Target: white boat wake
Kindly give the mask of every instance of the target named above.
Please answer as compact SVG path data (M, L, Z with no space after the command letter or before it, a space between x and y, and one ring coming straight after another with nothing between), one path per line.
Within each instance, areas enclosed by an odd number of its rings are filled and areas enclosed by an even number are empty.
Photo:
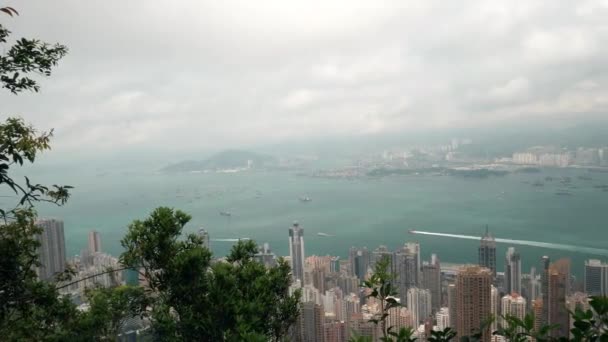
M216 242L237 242L243 240L250 240L250 238L219 238L215 239L210 239L211 241Z
M608 250L604 249L580 246L563 244L542 242L534 241L522 240L495 238L496 243L501 243L537 247L575 252L598 255L608 256ZM476 236L456 234L441 233L415 230L410 230L409 233L415 234L435 236L456 238L461 239L480 240L482 236Z

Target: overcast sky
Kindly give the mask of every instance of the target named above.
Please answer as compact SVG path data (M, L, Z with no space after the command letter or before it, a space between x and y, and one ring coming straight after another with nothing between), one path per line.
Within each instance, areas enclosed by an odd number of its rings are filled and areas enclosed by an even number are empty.
M404 130L474 126L542 118L563 120L603 115L608 105L608 1L430 1L326 1L251 0L237 1L164 1L0 0L0 5L13 5L22 15L16 18L1 16L0 21L18 36L35 37L68 45L70 52L50 79L43 81L41 94L14 96L5 91L0 95L1 116L20 115L41 128L56 128L55 149L66 152L93 148L98 151L167 147L211 149L278 142L298 138L390 132Z

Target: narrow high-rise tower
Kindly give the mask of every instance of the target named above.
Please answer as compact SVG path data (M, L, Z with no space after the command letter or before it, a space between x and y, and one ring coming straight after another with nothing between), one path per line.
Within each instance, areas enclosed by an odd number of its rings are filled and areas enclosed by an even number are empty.
M351 270L352 275L355 276L361 280L365 279L368 269L370 265L370 253L366 247L361 248L351 247L349 251L349 259Z
M296 221L293 225L289 230L289 246L291 261L292 271L292 275L295 280L299 280L303 285L304 281L304 260L305 256L304 249L304 241L303 237L304 231Z
M88 247L89 251L91 254L101 252L101 240L100 233L96 231L90 231L88 237Z
M486 226L486 230L484 235L481 239L480 247L478 249L478 253L479 265L486 268L490 269L492 275L493 281L496 277L496 245L495 238L489 233L488 226Z
M448 301L448 305L450 320L450 327L455 330L456 328L457 303L457 297L456 284L449 284L448 287L447 291Z
M557 328L551 331L551 336L556 337L569 337L569 314L566 305L566 298L568 294L568 285L570 277L569 271L570 269L570 261L567 259L560 259L550 265L547 274L547 281L548 293L546 305L548 313L548 325L558 325Z
M542 305L539 305L542 311L542 316L541 325L548 325L549 319L548 301L549 297L549 276L550 258L547 256L542 256L542 264L543 270L541 276L541 287L542 301Z
M395 252L394 256L395 264L395 268L396 282L398 286L398 290L402 302L406 302L406 297L407 291L411 288L421 286L420 253L420 245L417 243L406 243L402 248Z
M509 247L506 254L505 265L505 289L507 294L510 294L514 293L521 294L521 259L519 253L517 253L513 247Z
M436 254L432 254L430 263L424 262L422 266L422 288L429 289L431 293L432 305L432 311L434 312L438 311L442 304L441 274L440 265L439 259Z
M66 257L64 233L64 225L63 221L54 219L44 219L36 221L36 225L42 228L42 232L38 236L38 240L40 244L38 251L40 266L38 270L39 279L43 280L52 281L55 276L65 270L66 266Z
M423 322L428 319L431 314L431 295L429 290L412 287L407 290L406 300L407 306L411 313L412 317L413 326L417 327Z
M492 273L488 268L476 266L465 266L460 269L457 275L456 282L456 330L458 334L458 338L465 336L471 336L479 331L480 327L489 320L491 313L491 299ZM491 333L489 328L485 328L482 332L481 341L487 342L490 341Z

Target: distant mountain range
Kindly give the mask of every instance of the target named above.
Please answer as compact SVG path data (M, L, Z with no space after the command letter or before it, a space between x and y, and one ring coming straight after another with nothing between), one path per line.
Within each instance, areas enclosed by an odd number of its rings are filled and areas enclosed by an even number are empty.
M272 167L277 165L277 159L273 156L241 150L227 150L218 153L205 160L188 160L169 165L161 169L162 172L193 172L216 171L254 169L258 169L266 167Z

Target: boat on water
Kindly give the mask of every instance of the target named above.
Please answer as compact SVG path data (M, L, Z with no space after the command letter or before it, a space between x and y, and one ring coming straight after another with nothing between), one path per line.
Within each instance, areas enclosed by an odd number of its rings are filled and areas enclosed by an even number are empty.
M220 211L220 213L219 213L221 216L230 217L232 216L232 213L227 211Z
M309 197L301 197L299 198L300 202L310 202L313 200Z
M317 234L318 236L327 237L333 237L333 235L321 232L318 232Z

